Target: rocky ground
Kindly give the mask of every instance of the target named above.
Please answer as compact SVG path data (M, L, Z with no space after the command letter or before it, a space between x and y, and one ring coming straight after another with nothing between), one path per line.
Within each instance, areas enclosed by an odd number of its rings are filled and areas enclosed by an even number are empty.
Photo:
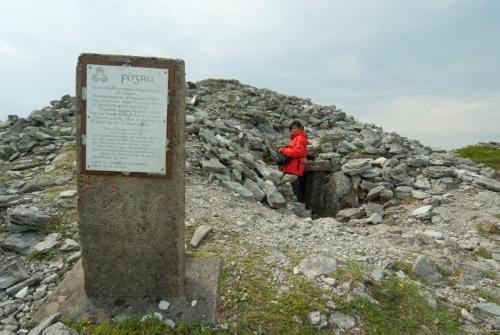
M499 266L500 184L493 169L437 148L432 148L356 120L334 106L318 106L308 100L242 85L236 81L209 80L188 84L186 218L188 253L195 257L219 255L225 259L219 330L240 333L420 333L439 334L467 332L475 334L492 333L500 329L498 270ZM27 333L32 316L80 256L79 252L74 169L75 99L66 96L24 119L13 116L0 125L0 328L0 335ZM308 169L314 191L308 198L314 206L313 213L294 200L289 177L278 170L272 157L278 145L287 143L287 125L296 118L303 123L310 138ZM55 319L46 324L55 324L43 334L57 334L63 326Z

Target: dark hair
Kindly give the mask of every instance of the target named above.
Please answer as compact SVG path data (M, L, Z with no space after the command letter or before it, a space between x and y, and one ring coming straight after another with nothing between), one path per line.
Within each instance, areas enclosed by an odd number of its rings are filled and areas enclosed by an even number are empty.
M303 129L303 127L301 123L298 121L296 120L292 122L289 126L289 130L291 131L293 129L291 128L295 126L301 129Z

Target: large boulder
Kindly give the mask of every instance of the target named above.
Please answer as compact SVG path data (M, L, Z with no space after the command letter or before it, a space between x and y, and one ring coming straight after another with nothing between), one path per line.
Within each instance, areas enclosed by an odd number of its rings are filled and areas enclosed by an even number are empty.
M325 184L320 180L318 183L316 192L320 195L314 204L310 204L313 208L313 212L325 216L335 217L338 211L344 208L355 207L359 206L357 193L354 188L353 182L349 176L339 171L330 176L327 183Z

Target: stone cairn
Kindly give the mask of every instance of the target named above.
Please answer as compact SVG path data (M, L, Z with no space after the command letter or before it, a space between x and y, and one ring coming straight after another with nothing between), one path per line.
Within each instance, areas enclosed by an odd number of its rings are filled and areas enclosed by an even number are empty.
M278 145L288 144L288 126L292 120L299 120L304 124L310 140L307 170L310 175L319 174L312 179L309 200L315 207L313 215L334 216L340 221L356 224L377 224L390 215L398 216L398 206L405 198L422 200L422 206L413 212L413 219L439 221L440 217L432 212L435 206L447 201L446 191L461 184L500 192L500 184L493 169L460 157L453 152L422 145L417 141L384 131L379 127L357 121L334 106L319 106L310 101L244 85L234 80L209 80L188 84L187 113L187 173L203 173L230 191L249 201L261 201L278 210L304 216L312 214L294 198L291 186L293 176L283 174L274 163L274 154ZM62 162L74 162L75 126L75 98L67 95L24 118L12 116L0 123L0 231L0 333L5 334L26 334L31 318L80 256L76 222L66 222L65 232L45 235L48 226L58 220L57 206L75 210L77 193L72 169L57 170ZM20 256L32 253L53 253L56 257L50 262L22 262ZM57 204L42 204L40 197L50 188L59 186L67 188L57 195ZM65 328L57 320L57 315L31 331L39 335L45 327Z
M278 94L272 91L244 85L234 80L207 80L196 83L189 83L187 116L188 148L188 172L202 171L213 180L245 199L266 202L272 208L289 210L300 216L310 215L302 203L297 203L292 191L293 176L283 174L274 163L274 156L279 145L286 145L288 141L288 125L294 120L298 120L304 125L311 142L308 147L309 159L306 163L306 173L323 172L311 181L312 187L306 202L321 216L332 216L341 221L375 224L382 222L385 208L396 207L404 198L414 198L422 201L423 206L414 212L414 218L424 220L433 219L432 208L445 200L446 191L464 182L499 192L500 184L495 178L496 173L493 169L459 156L451 151L425 146L415 140L408 139L397 134L384 132L381 127L360 122L334 106L322 106L314 104L309 100Z

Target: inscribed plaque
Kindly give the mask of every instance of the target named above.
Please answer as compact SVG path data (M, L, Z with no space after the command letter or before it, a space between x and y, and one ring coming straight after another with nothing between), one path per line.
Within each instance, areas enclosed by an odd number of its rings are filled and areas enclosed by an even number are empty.
M86 171L112 171L128 173L138 172L138 173L166 174L166 153L168 149L167 132L168 80L168 69L124 66L118 66L87 64L86 108L87 112L86 126Z

